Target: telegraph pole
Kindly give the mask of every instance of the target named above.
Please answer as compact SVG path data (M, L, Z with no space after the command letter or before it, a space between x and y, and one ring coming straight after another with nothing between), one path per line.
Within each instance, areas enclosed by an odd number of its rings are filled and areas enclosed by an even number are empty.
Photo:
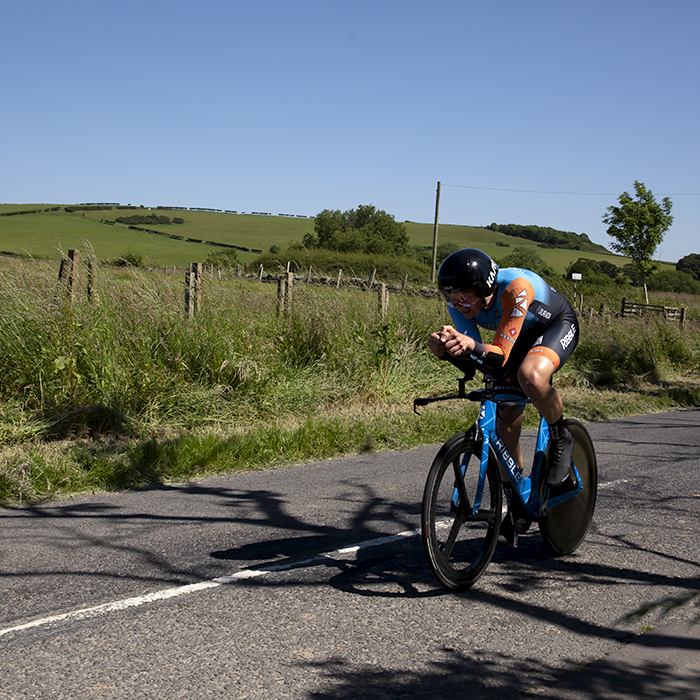
M437 187L434 226L433 245L432 255L431 278L431 283L434 284L436 279L436 272L437 256L439 215L440 193L441 184L438 180Z

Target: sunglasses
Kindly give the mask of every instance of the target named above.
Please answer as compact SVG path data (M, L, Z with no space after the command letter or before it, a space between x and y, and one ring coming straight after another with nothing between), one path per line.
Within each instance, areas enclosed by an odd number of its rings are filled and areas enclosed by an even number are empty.
M454 292L447 295L447 301L449 306L456 307L471 308L478 303L482 303L482 298L477 295L469 295L462 292Z

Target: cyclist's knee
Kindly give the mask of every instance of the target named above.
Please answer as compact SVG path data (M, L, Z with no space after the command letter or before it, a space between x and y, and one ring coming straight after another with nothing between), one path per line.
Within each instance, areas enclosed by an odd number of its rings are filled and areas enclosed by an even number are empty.
M545 360L545 362L524 362L519 369L518 374L519 383L526 395L532 396L532 394L541 395L549 391L554 368L549 361Z

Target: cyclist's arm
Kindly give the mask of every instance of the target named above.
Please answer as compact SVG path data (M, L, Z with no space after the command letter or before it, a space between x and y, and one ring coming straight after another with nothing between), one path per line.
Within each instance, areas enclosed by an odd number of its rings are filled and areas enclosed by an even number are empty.
M454 359L468 361L479 368L483 372L493 372L499 369L504 361L504 355L498 348L483 343L479 329L474 319L466 319L457 309L447 308L456 327L443 326L442 332L443 343L453 341L450 345L450 352L444 352L441 358L453 362Z
M535 297L534 287L527 279L517 278L510 283L502 293L501 300L502 316L492 344L482 343L475 321L464 318L457 310L448 309L459 332L472 339L470 341L462 340L451 354L458 356L465 355L484 372L495 372L504 365L522 329L528 307Z

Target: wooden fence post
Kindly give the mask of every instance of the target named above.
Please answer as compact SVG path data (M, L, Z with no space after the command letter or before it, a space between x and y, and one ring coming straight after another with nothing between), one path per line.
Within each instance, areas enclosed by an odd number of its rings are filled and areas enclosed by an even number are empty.
M376 273L376 268L375 268L372 273L369 280L368 285L368 289L371 290L373 286Z
M388 295L385 283L381 283L377 286L379 287L378 296L378 314L381 321L385 320L387 315L388 307Z
M195 313L201 311L201 297L202 275L202 263L191 263L188 271L185 275L185 303L186 313L189 318L193 317Z
M94 292L95 285L96 281L96 264L94 259L89 259L87 263L87 295L88 299L92 299Z
M191 270L195 276L195 310L197 313L201 311L201 296L203 281L203 263L191 263Z
M278 277L277 307L277 316L279 317L285 312L285 308L286 292L287 281L285 276Z
M285 311L287 314L291 313L293 305L294 272L288 272L286 274L285 301Z
M79 260L79 250L71 248L68 252L68 258L61 260L59 272L59 284L63 287L66 292L69 302L72 303L74 299L75 289L77 282L77 268Z
M337 281L336 288L339 288L340 286L341 279L342 273L342 269L340 269L338 275Z
M187 317L190 318L194 316L194 274L189 271L185 273L185 308Z

